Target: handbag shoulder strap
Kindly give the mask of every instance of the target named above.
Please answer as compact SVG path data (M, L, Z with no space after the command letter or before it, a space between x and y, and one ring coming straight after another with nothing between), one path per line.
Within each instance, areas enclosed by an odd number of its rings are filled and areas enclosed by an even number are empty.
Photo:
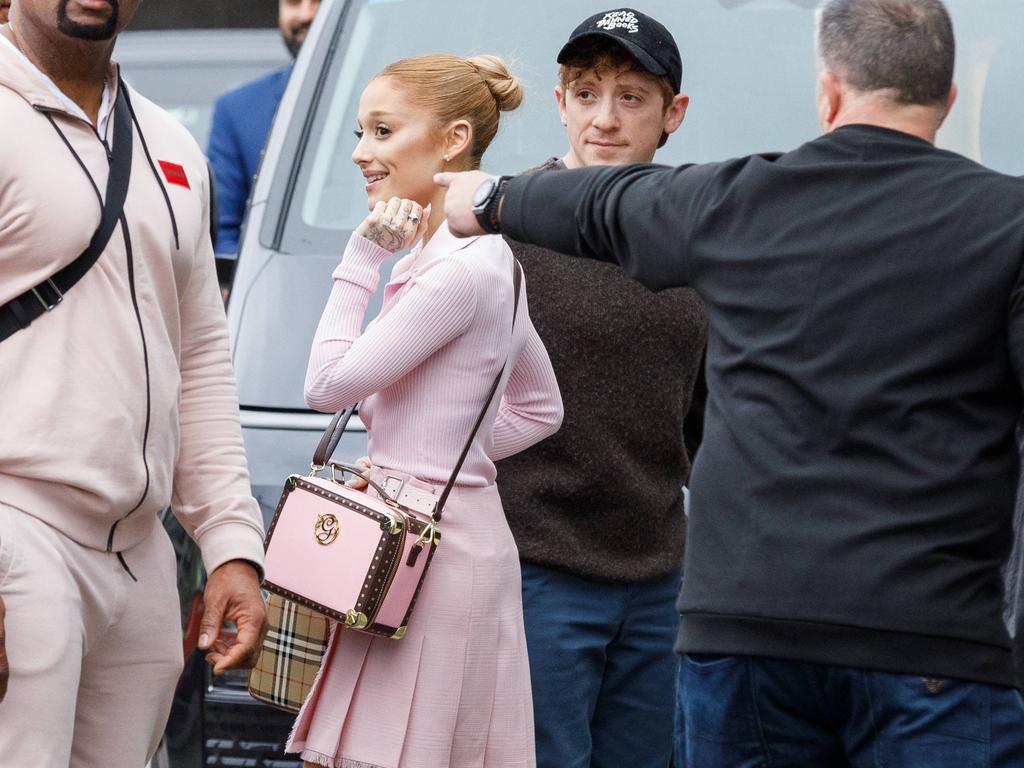
M46 280L31 288L0 307L0 342L28 326L39 317L55 308L62 300L64 296L89 270L103 253L122 214L131 175L133 138L131 116L123 81L119 81L114 107L114 123L113 146L104 202L100 222L87 247L77 258ZM50 121L72 154L79 157L51 117Z
M433 517L435 523L441 519L444 505L453 487L479 429L493 400L507 365L507 359L495 377L485 402L479 414L451 475L437 503ZM338 412L333 418L320 440L313 457L311 466L314 470L326 467L338 444L353 413L358 408L359 402ZM522 278L522 268L518 261L513 258L514 300L512 326L513 333L518 312Z
M443 513L443 509L485 416L493 400L508 363L508 357L497 374L484 404L479 414L451 475L438 501L433 516L434 523L439 522ZM514 302L513 306L512 329L514 335L515 325L518 312L522 277L522 268L518 261L513 256Z

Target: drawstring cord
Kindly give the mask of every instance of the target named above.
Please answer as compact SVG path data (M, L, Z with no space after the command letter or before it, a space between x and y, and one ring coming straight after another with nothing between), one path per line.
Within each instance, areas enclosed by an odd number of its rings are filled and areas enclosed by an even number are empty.
M128 565L122 553L117 551L116 555L121 565L126 572L134 582L138 583L138 578L133 574Z
M154 162L140 124L133 107L126 87L122 84L127 104L150 168L164 198L166 207L169 214L175 241L175 250L180 250L179 232L174 211L166 188Z
M139 122L130 101L127 89L121 81L120 86L124 91L125 99L134 125L138 134L151 170L164 198L174 234L176 250L180 250L180 241L176 218L169 196L153 160ZM89 180L101 208L104 204L103 197L96 183L81 157L48 111L42 111L47 119ZM138 579L134 574L127 563L122 552L116 552L116 557L124 570L134 582L138 583ZM121 222L127 238L126 224L122 215ZM112 528L110 537L112 540L114 530ZM148 384L148 369L147 371L147 386ZM110 156L108 150L108 161Z
M149 491L150 475L146 451L150 426L151 402L148 350L144 331L136 297L133 270L132 248L126 219L123 213L120 218L128 261L129 283L143 346L144 363L146 372L146 421L143 439L142 459L146 470L146 484L141 497L133 509L123 517L128 517L142 505ZM122 80L120 84L134 125L139 135L152 171L163 194L174 232L176 248L180 251L176 219L167 193L154 166L140 126L132 108L126 87ZM96 183L84 162L49 111L41 110L84 173L94 190L101 209L104 205L104 200ZM138 582L121 553L117 552L118 561L134 582ZM114 534L120 519L111 528L108 536L107 551L112 551ZM106 149L108 161L111 157L111 151L101 136L101 141ZM129 136L122 139L132 141L133 137Z
M100 191L95 181L80 156L71 144L69 140L48 111L44 111L43 113L76 161L90 182L96 195L101 208L102 209L104 202Z

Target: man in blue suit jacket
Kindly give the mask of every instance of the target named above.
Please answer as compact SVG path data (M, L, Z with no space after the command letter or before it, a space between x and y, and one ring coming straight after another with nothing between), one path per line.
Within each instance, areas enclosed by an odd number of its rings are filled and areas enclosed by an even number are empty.
M215 104L211 133L207 152L216 180L218 221L217 254L234 254L238 251L240 230L253 179L256 173L265 141L275 114L284 92L292 66L279 70L222 95ZM320 4L320 0L279 0L279 24L285 43L293 57L297 55Z

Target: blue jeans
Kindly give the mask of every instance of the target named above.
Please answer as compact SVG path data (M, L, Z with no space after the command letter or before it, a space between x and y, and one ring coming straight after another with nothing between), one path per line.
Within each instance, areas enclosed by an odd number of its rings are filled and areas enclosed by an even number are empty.
M622 585L600 583L527 563L522 564L524 614L533 689L538 768L667 768L672 748L675 679L678 661L672 650L679 618L673 606L679 579L678 573L640 584Z
M683 657L680 668L676 768L952 768L1024 768L1024 703L1018 690L978 683L756 657L691 654Z

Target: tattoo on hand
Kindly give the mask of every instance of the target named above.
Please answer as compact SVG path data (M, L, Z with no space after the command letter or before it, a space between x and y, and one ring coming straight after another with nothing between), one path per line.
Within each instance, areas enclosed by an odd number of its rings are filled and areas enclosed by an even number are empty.
M393 253L401 249L404 243L404 239L401 234L379 223L370 223L366 231L363 236L383 248Z

